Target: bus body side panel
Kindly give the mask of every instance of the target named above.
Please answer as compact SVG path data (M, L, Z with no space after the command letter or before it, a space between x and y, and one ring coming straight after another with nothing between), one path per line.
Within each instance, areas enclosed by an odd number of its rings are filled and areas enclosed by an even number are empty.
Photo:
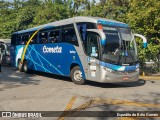
M83 70L82 71L81 69L82 73L84 79L88 79L88 75L86 69L87 71L87 66L85 64L86 55L79 55L80 61L81 59L82 67Z
M70 44L66 43L56 43L52 44L46 44L30 45L28 46L27 51L25 57L26 60L28 61L29 69L39 71L50 73L67 76L70 76L70 66L74 63L78 64L82 71L84 79L85 77L83 67L80 59L74 46Z
M80 36L81 36L77 27L76 23L74 21L74 26L77 38L79 45L79 46L74 48L76 49L78 55L81 62L80 69L81 67L82 75L83 79L88 79L88 75L86 69L87 71L88 64L87 66L85 62L87 58L87 57L84 52L83 46L82 45L82 41Z

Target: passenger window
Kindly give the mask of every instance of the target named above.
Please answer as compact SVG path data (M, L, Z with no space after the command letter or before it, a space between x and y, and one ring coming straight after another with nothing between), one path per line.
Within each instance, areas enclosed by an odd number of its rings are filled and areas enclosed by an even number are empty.
M96 29L96 25L93 23L86 23L86 28L89 29Z
M38 42L37 38L37 34L35 35L34 36L30 42L30 44L37 44ZM33 36L31 35L35 34L33 33L29 35L29 38Z
M40 32L39 35L39 44L43 44L48 43L48 32Z
M29 35L23 35L22 38L22 45L28 44L27 43L29 39Z
M85 22L81 22L76 24L79 26L86 25L86 29L97 29L96 24L95 23Z
M72 44L76 46L80 46L78 44L78 40L76 35L75 30L73 25L66 25L68 26L63 26L62 33L62 42L64 42Z
M87 49L88 49L87 46L87 38L86 40L87 34L87 29L96 29L96 24L95 23L83 22L79 22L81 23L77 23L77 27L81 38L83 44L83 48L86 54L88 54Z
M54 43L59 42L59 36L60 30L59 29L57 30L50 31L49 39L49 43Z
M22 45L21 38L21 36L17 36L16 43L18 45Z

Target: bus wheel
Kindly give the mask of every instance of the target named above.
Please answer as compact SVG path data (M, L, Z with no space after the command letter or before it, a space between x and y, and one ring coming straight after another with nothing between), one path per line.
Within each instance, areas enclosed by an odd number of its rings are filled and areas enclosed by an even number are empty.
M25 73L29 73L28 64L28 62L26 61L24 61L24 66L23 64L24 71Z
M23 63L22 65L21 60L19 60L18 65L18 70L21 72L23 72Z
M85 81L82 76L82 71L81 71L79 66L75 66L71 71L71 78L74 83L77 84L81 85L85 83Z

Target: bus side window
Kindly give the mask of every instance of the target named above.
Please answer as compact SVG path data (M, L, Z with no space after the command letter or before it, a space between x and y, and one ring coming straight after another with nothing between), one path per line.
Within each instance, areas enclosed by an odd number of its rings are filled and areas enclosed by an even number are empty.
M38 42L37 37L37 33L32 39L30 42L30 44L37 44ZM34 33L34 32L31 34L29 34L29 40L30 38Z
M40 32L39 35L39 44L43 44L48 43L48 32Z
M54 31L50 31L49 39L49 43L55 43L59 41L59 36L60 30L52 30Z
M75 31L73 24L69 25L67 25L63 27L62 34L62 39L64 42L72 44L76 46L80 46L78 45L78 41Z
M29 38L29 35L25 34L27 35L23 35L22 38L22 45L24 45L28 42Z
M19 36L21 35L17 36L16 43L16 45L22 45L21 36Z
M86 41L86 29L97 29L96 26L96 24L95 23L85 22L80 22L78 23L77 24L78 30L80 34L81 38L82 41Z
M77 26L81 39L82 43L83 43L83 47L86 54L87 54L87 45L86 34L86 30L87 26L86 23L78 23Z

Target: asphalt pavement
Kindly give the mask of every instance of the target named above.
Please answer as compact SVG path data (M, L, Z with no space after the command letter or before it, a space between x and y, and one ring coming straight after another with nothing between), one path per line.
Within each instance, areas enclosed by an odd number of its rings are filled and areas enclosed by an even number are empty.
M64 120L62 119L71 120L81 120L85 119L90 120L103 120L107 119L116 120L133 119L131 120L144 119L151 119L147 117L120 117L90 117L97 114L93 112L96 111L155 111L160 111L160 80L155 79L146 80L140 79L136 82L126 83L106 84L91 82L88 81L85 85L76 85L72 82L71 82L70 78L39 72L34 72L30 74L26 74L22 72L20 72L15 69L11 67L2 67L2 72L0 72L0 111L61 111L60 115L55 117L35 118L17 118L15 119L34 120L40 120L38 119L51 120L55 119ZM68 117L75 114L78 110L86 113L91 111L91 116L89 117L84 117L82 114L82 117ZM14 119L12 118L0 118L1 120L8 119ZM70 113L66 113L62 111L73 111ZM154 117L153 119L158 119L158 117Z

